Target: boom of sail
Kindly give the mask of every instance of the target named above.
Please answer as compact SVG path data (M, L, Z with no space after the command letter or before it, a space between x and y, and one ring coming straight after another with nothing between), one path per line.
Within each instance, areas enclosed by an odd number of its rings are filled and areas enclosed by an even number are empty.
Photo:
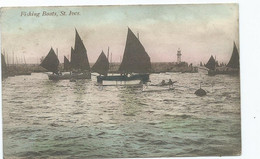
M51 48L48 54L45 58L40 65L41 66L51 72L58 74L59 59L58 58L53 49L54 48Z
M87 51L78 33L76 29L75 28L76 34L75 39L75 43L74 50L72 49L73 50L72 53L73 51L72 55L74 52L74 56L72 56L73 62L73 68L83 70L90 70L89 62L88 60Z
M96 72L102 75L107 76L107 75L109 68L109 62L103 51L102 51L96 62L92 67L92 71L95 72Z
M122 62L119 68L119 72L124 73L147 73L151 71L151 64L149 55L148 55L143 46L139 40L130 29L129 27L127 37L126 44L125 48Z
M239 57L238 50L235 43L234 43L232 55L228 64L227 63L227 67L233 68L237 68L238 70L239 66Z
M211 56L209 60L205 66L207 68L211 70L214 70L216 66L216 62L213 56Z

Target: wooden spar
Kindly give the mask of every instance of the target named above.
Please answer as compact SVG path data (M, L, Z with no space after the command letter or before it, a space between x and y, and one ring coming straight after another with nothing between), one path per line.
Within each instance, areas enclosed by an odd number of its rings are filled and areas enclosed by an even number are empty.
M16 65L18 65L18 59L16 55Z
M24 55L24 62L26 66L26 60Z
M111 51L110 63L112 64L112 53Z
M107 58L109 61L109 48L108 46Z
M9 64L9 58L7 53L6 63L7 61L7 67Z
M12 52L13 54L13 63L12 63L14 66L14 52Z
M58 52L58 48L56 48L57 57L59 60Z

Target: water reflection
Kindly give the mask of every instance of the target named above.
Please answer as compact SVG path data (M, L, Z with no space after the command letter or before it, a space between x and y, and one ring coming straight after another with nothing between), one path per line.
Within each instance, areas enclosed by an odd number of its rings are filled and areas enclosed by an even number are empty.
M120 101L122 101L123 107L123 115L128 116L135 116L142 111L142 107L141 103L145 102L144 101L141 97L140 91L142 88L124 87L124 88L120 90L120 95L119 93Z
M49 81L46 74L33 74L29 76L20 76L8 78L2 84L3 112L3 133L5 158L23 157L28 158L58 158L121 157L159 157L182 156L213 155L230 155L239 154L241 148L240 135L240 98L239 77L217 76L213 78L205 75L180 73L168 73L166 74L151 74L152 84L156 84L163 80L171 79L178 81L178 85L186 87L178 87L174 90L157 92L141 92L141 88L123 87L105 87L100 91L95 84L96 79L88 80L79 80L75 82L63 81ZM201 98L196 96L193 88L197 88L202 77L203 81L203 88L208 91L207 96ZM211 85L214 82L213 91Z

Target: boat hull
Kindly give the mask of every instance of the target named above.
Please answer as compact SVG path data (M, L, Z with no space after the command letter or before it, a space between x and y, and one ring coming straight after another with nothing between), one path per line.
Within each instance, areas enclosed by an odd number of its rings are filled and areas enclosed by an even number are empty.
M65 75L50 74L48 76L50 81L51 80L62 80L77 79L91 79L91 73L80 73L78 74L63 74Z
M106 76L97 76L97 82L101 84L103 84L104 81L109 81L124 82L124 84L128 83L137 82L139 83L141 80L144 84L145 83L149 81L149 74L137 74L135 75L128 76L126 75L122 75Z
M232 69L228 70L209 70L208 73L209 76L214 76L218 74L234 75L239 75L240 73L239 69Z

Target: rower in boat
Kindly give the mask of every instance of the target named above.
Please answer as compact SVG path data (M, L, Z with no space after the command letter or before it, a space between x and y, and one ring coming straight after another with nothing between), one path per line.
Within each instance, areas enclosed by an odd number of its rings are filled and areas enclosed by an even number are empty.
M165 80L162 80L162 81L159 85L163 86L166 85Z
M169 86L169 88L173 88L173 83L171 79L170 78L168 83L167 83Z

